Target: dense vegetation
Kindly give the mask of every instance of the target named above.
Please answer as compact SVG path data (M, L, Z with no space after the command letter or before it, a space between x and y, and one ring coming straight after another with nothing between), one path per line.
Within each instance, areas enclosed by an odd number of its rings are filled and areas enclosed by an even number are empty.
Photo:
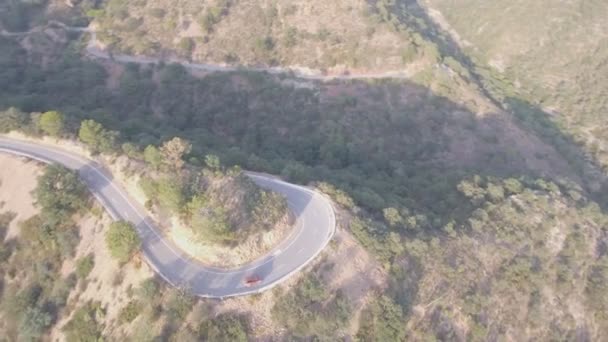
M607 73L606 23L597 13L605 13L608 9L604 2L573 1L566 4L555 5L548 1L520 1L516 4L510 1L495 1L490 5L478 0L469 0L456 3L444 0L425 1L378 1L386 10L388 20L398 21L414 27L438 48L442 62L480 90L489 99L515 116L521 125L533 131L542 139L551 144L571 163L576 166L589 184L589 189L602 196L598 183L602 183L607 162L603 130L603 113L606 109L606 89L604 85Z
M362 314L361 321L361 327L356 337L362 341L405 341L406 333L403 327L404 318L403 309L388 297L382 296L373 301L365 310Z
M409 319L406 332L411 339L425 339L430 336L440 339L484 340L509 336L518 340L531 338L542 340L587 338L593 340L606 334L605 305L597 286L599 279L605 279L607 270L603 267L606 256L606 216L596 203L588 200L575 189L561 187L543 180L503 180L473 177L459 184L459 189L475 208L467 222L460 226L446 226L443 237L424 241L415 238L405 243L406 251L392 267L394 282L391 286L391 291Z
M17 32L26 31L38 25L42 25L52 20L57 20L75 25L86 25L88 20L85 14L88 9L92 8L94 1L86 0L76 0L67 2L60 0L30 0L26 1L16 0L8 0L0 3L0 30L4 29L11 32Z
M246 316L230 313L226 313L216 316L212 316L209 311L210 303L195 299L186 289L169 288L161 284L156 280L151 278L142 282L134 292L134 298L121 311L119 319L122 326L131 324L134 328L129 335L124 337L132 340L143 341L165 340L176 341L247 341L249 334L249 321ZM187 319L194 309L197 319L193 322ZM157 322L162 322L162 329L158 329Z
M68 323L63 328L67 342L88 341L96 341L100 339L103 327L99 324L98 320L100 315L103 315L103 310L98 303L89 302L76 310Z
M459 199L453 189L462 175L474 172L509 174L527 167L527 159L540 159L551 166L541 172L563 173L568 171L546 148L533 141L522 147L502 125L501 119L479 120L464 108L407 82L384 82L377 84L353 82L341 93L338 84L327 84L320 95L311 89L284 86L272 77L252 73L216 74L203 79L193 79L180 66L172 65L151 69L129 65L121 77L117 92L105 88L106 75L103 69L94 64L77 60L75 56L67 56L40 73L56 79L51 83L44 82L24 83L14 80L0 102L7 106L13 105L27 111L35 111L41 108L60 108L69 118L69 125L76 126L81 119L92 118L112 130L120 130L123 138L139 146L158 145L176 134L192 142L192 156L216 155L227 165L239 165L245 168L282 174L293 181L327 180L347 191L361 205L377 211L390 207L402 206L414 212L422 210L441 219ZM459 148L473 149L464 159L459 154ZM365 102L355 98L358 93L368 93ZM22 66L10 64L14 69L25 71ZM13 45L16 54L25 52ZM456 140L465 146L454 146ZM36 71L28 67L28 74ZM405 98L397 94L408 93Z
M547 122L566 133L571 140L584 147L585 157L601 165L605 172L608 161L606 148L605 113L608 107L605 98L608 93L605 85L608 73L606 39L607 24L600 14L608 11L607 3L599 1L574 1L554 7L549 1L538 1L523 7L513 8L510 1L497 1L480 13L476 9L480 1L467 1L454 8L446 1L435 0L430 2L443 12L449 23L470 45L467 51L480 73L486 77L489 88L502 95L526 100L542 109L538 115L548 118ZM502 14L508 7L516 21L507 20ZM492 22L493 30L476 30L488 22ZM468 19L473 12L476 20Z
M282 0L272 2L217 0L187 1L168 7L162 1L132 2L110 0L99 4L98 8L88 13L100 30L99 39L112 50L134 54L159 55L176 55L184 58L207 62L249 65L291 65L322 69L336 68L346 72L350 69L381 68L394 71L403 67L426 52L426 42L402 26L385 24L376 18L365 2L340 1L326 2L315 0L304 3ZM342 13L334 17L332 13Z
M279 223L286 224L287 214L287 205L285 199L277 193L261 189L237 167L227 169L221 165L220 159L215 155L209 154L201 161L194 157L189 160L194 164L186 166L184 158L191 153L192 145L187 141L177 137L163 143L159 148L153 145L146 146L143 150L133 143L119 144L119 133L107 129L99 123L91 119L82 121L77 131L78 137L93 153L104 153L115 156L118 151L128 157L131 171L139 174L141 187L148 199L147 206L181 219L193 232L196 238L206 243L234 244L260 232L272 229ZM29 135L37 136L48 135L55 137L73 137L76 132L72 132L65 126L63 113L55 111L28 114L12 108L0 113L0 119L5 125L5 132L19 130ZM128 262L139 246L137 231L126 222L117 222L112 224L106 238L107 244L114 257L121 263ZM55 197L44 200L60 200ZM195 165L205 164L203 168Z
M36 15L43 11L46 4L46 0L30 1L26 2L20 1L14 1L7 1L0 5L0 21L5 28L11 31L22 31L27 29L30 24L34 23Z
M60 271L63 261L72 257L80 239L78 230L71 216L85 208L88 196L86 189L75 173L59 166L49 166L39 178L38 185L33 193L37 203L41 210L39 214L28 219L20 224L20 237L3 243L0 270L3 282L2 305L3 334L13 340L18 336L24 340L37 340L61 315L67 303L67 298L77 281L75 274L63 278Z
M80 239L74 218L82 216L88 208L88 195L84 186L77 177L76 173L54 164L45 168L33 193L40 213L20 223L18 235L2 243L0 250L0 273L2 288L2 297L0 303L0 333L9 340L40 340L46 338L51 329L63 332L67 341L97 341L108 336L107 316L108 307L100 302L78 299L90 284L102 285L97 278L90 279L91 272L95 266L94 254L88 254L75 260L74 255ZM249 320L246 316L228 313L213 317L206 309L207 303L197 302L186 289L174 289L152 278L128 290L130 301L119 311L118 326L133 326L126 332L113 331L115 338L123 340L151 341L155 339L193 340L236 341L247 341L249 333ZM131 226L122 222L116 222L110 226L106 233L110 253L125 263L138 245L139 238ZM0 230L2 239L15 214L3 212L0 216ZM195 324L183 322L195 306L200 312ZM64 277L60 276L66 264L74 264L74 272ZM114 287L118 286L123 279L118 269Z
M133 255L138 251L141 243L138 233L133 224L123 221L112 222L106 234L106 243L110 252L115 259L121 263L124 263L130 260Z
M344 224L390 275L388 289L373 296L361 313L356 337L365 341L406 340L547 340L566 339L597 340L608 334L606 290L608 275L606 220L602 169L593 165L606 163L601 113L605 108L605 39L580 32L595 26L602 29L602 3L552 5L542 2L521 6L498 0L479 11L480 1L455 2L431 0L468 44L442 29L418 1L371 1L365 15L377 24L361 44L362 48L387 28L405 41L406 50L382 50L381 64L393 66L421 60L428 64L415 78L418 84L402 81L302 83L281 77L243 71L193 78L180 65L128 66L116 73L78 57L76 41L63 50L50 48L40 67L41 56L18 45L14 39L0 38L0 109L0 129L24 128L28 134L75 134L97 152L121 150L155 169L143 183L154 205L187 219L202 234L227 243L238 239L228 228L228 214L214 201L221 197L213 187L203 186L186 170L178 177L166 177L166 172L184 168L184 159L207 170L202 175L242 186L242 177L232 166L275 173L302 184L313 181L339 205ZM256 5L249 2L182 3L193 8L201 17L184 19L154 3L110 1L88 13L103 27L100 38L114 49L136 53L171 53L176 50L182 57L236 63L290 64L303 56L298 49L310 50L311 41L326 52L309 65L327 68L341 62L353 67L374 67L348 46L341 32L321 27L313 34L288 25L302 9L277 2L253 17L247 43L223 40L235 29L239 13ZM351 323L350 303L338 292L328 292L316 272L302 279L290 293L279 293L273 311L274 321L295 338L333 339ZM125 307L120 321L141 324L141 340L158 304L170 315L173 328L189 311L191 300L186 293L177 291L151 302L137 297ZM243 340L249 328L243 317L219 316L196 326L182 327L177 338ZM44 313L29 309L26 321L36 322L33 336L50 323ZM172 38L192 25L201 27L200 37ZM450 100L471 92L479 94L458 104ZM250 214L261 219L274 216L251 207ZM252 203L274 199L260 192ZM183 138L174 144L162 146L175 135ZM521 11L518 15L504 15L506 9ZM151 293L149 284L143 284L140 292ZM565 19L549 23L548 17ZM437 63L439 72L428 72ZM579 16L566 15L576 9Z
M293 290L278 297L272 313L275 321L287 329L293 338L303 338L313 336L319 339L329 339L349 322L351 317L351 308L348 300L341 291L334 294L326 291L323 283L319 280L318 276L313 273L302 279Z
M285 199L277 193L261 189L237 167L227 169L221 165L219 158L215 155L209 154L204 157L204 168L185 164L184 157L191 152L192 146L188 141L177 137L163 143L160 149L150 144L141 152L132 144L122 145L132 159L145 162L148 168L141 172L142 166L136 167L141 173L140 186L149 200L147 206L166 212L181 219L193 232L196 239L206 243L233 244L244 241L250 236L273 228L287 217L287 207ZM194 157L190 160L195 164L202 164Z

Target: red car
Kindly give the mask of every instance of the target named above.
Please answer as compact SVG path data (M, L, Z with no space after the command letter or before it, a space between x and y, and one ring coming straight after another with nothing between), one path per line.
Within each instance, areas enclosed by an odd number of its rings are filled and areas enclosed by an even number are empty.
M258 284L263 280L258 276L254 275L247 278L245 278L244 283L245 286L250 287Z

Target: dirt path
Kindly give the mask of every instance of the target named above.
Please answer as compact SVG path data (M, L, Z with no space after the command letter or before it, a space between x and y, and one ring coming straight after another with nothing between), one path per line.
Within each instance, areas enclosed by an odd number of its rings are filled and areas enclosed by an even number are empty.
M88 57L122 63L132 63L146 65L164 63L171 63L180 64L184 67L193 71L216 72L231 72L242 70L265 72L276 75L281 74L288 74L300 79L321 81L342 80L369 79L407 79L411 77L410 73L406 71L393 71L378 73L329 75L325 75L322 71L308 68L294 66L278 67L259 67L223 64L193 63L186 60L174 57L169 57L165 58L159 57L141 56L122 54L114 54L104 49L97 38L97 31L92 28L74 27L68 26L63 23L56 21L51 21L46 25L33 28L28 31L20 32L9 32L4 30L0 31L0 35L10 37L14 37L25 36L33 33L40 32L49 27L58 26L68 31L77 32L88 33L92 36L87 44L86 53Z

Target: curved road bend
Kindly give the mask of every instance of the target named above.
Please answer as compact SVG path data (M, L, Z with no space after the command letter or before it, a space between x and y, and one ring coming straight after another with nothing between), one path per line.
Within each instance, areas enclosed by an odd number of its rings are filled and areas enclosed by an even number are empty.
M252 180L260 186L280 193L287 198L289 208L296 215L296 227L291 235L266 256L244 266L232 269L210 267L190 258L169 240L165 238L140 204L133 200L119 184L112 180L112 176L97 163L74 153L54 147L0 137L0 152L23 156L47 163L57 163L77 171L95 197L115 220L125 220L134 224L141 237L143 254L151 267L171 285L189 288L194 294L202 297L221 298L258 293L273 287L302 268L320 253L332 237L335 229L335 216L330 202L323 196L304 187L287 183L278 179L256 173L247 173ZM254 275L262 278L261 282L251 287L244 286L245 279Z

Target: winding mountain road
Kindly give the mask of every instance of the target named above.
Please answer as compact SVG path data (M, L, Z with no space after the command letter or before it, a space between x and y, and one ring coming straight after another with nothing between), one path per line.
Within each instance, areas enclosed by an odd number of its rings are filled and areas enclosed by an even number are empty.
M139 203L132 199L128 194L99 163L74 153L56 147L8 138L0 137L0 152L23 156L46 163L57 163L77 171L94 196L103 206L114 220L125 220L134 224L142 240L142 252L149 265L163 278L173 286L187 287L195 295L212 298L223 298L258 293L275 286L305 266L323 250L331 239L335 230L335 216L330 202L322 195L304 187L287 183L274 177L253 173L247 173L252 180L260 186L278 192L287 198L289 208L296 217L296 226L292 234L267 255L247 265L232 269L223 269L204 265L188 256L165 237ZM252 276L260 277L263 281L251 287L245 287L245 279Z

